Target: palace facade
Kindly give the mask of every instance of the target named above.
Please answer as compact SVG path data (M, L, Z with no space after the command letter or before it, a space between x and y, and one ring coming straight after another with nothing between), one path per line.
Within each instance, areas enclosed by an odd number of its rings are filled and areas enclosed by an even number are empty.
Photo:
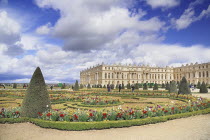
M143 66L131 65L107 65L103 64L92 67L89 68L80 72L80 83L86 85L88 84L93 85L102 84L100 85L114 84L114 85L123 83L124 85L136 83L156 83L160 84L172 81L172 80L179 81L181 80L183 76L185 76L189 83L196 84L199 82L197 81L203 82L203 81L208 84L210 84L210 62L206 63L198 64L199 63L183 65L180 67L168 67L170 66L162 67L154 67L142 65Z

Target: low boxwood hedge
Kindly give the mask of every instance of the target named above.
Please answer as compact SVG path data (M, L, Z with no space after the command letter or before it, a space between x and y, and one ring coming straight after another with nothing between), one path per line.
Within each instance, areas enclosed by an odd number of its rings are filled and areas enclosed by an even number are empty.
M91 122L70 122L52 121L48 121L39 119L31 118L18 118L14 119L10 118L2 118L0 119L0 123L13 123L30 122L41 127L45 128L49 128L63 130L68 130L79 131L84 130L99 129L118 128L124 127L137 126L149 124L153 124L161 122L166 122L167 120L171 120L181 118L183 118L196 115L206 114L210 113L210 108L206 109L197 111L184 113L171 115L164 116L158 117L147 118L143 119L125 120L111 121Z

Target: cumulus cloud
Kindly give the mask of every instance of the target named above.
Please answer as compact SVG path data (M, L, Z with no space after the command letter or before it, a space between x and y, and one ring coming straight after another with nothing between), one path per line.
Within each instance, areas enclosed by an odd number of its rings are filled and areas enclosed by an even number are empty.
M153 8L161 8L159 7L164 8L169 8L177 6L180 4L180 0L146 0L147 4L151 6Z
M46 25L41 26L36 29L36 33L42 35L46 35L50 33L51 29L51 23L47 23Z
M196 6L203 3L203 0L197 0L189 4L189 6L184 12L178 19L173 18L171 21L174 27L178 30L184 29L191 25L192 23L197 21L200 20L205 17L209 17L210 13L210 4L206 10L202 10L202 11L197 17L195 14L195 6Z
M37 5L43 8L47 8L52 7L52 8L60 10L61 18L57 22L53 28L52 26L52 34L55 36L60 38L64 40L64 50L71 51L77 51L90 52L91 50L95 50L103 48L108 43L110 43L121 35L125 30L130 31L135 30L142 33L153 34L159 31L163 30L165 23L156 17L146 20L140 19L147 13L142 10L138 10L138 14L132 14L127 8L122 6L118 0L103 0L99 1L97 0L87 1L77 0L69 1L63 0L59 1L47 0L37 0Z
M20 25L14 20L9 17L8 16L7 12L5 11L0 11L0 43L9 44L9 45L13 44L18 41L20 40Z

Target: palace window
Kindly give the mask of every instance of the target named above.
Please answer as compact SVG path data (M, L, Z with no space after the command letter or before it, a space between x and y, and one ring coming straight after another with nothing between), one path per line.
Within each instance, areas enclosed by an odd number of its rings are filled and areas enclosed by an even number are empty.
M199 72L199 77L201 77L201 72Z
M208 77L208 71L206 71L206 77Z
M105 73L105 80L107 77L107 73Z
M205 77L205 72L203 70L203 77Z
M114 74L112 72L112 80L114 78Z

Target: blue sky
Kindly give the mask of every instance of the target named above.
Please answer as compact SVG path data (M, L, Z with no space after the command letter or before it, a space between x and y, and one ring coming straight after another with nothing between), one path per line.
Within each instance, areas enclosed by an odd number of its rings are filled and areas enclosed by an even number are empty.
M146 64L154 66L179 66L183 64L199 62L199 63L210 62L210 42L209 38L210 32L210 1L208 0L127 0L73 0L69 1L63 0L0 0L0 59L2 64L0 67L0 82L30 82L30 77L37 66L41 67L45 78L48 83L64 82L69 83L79 79L79 72L84 69L104 62L110 64L118 63L125 64Z

